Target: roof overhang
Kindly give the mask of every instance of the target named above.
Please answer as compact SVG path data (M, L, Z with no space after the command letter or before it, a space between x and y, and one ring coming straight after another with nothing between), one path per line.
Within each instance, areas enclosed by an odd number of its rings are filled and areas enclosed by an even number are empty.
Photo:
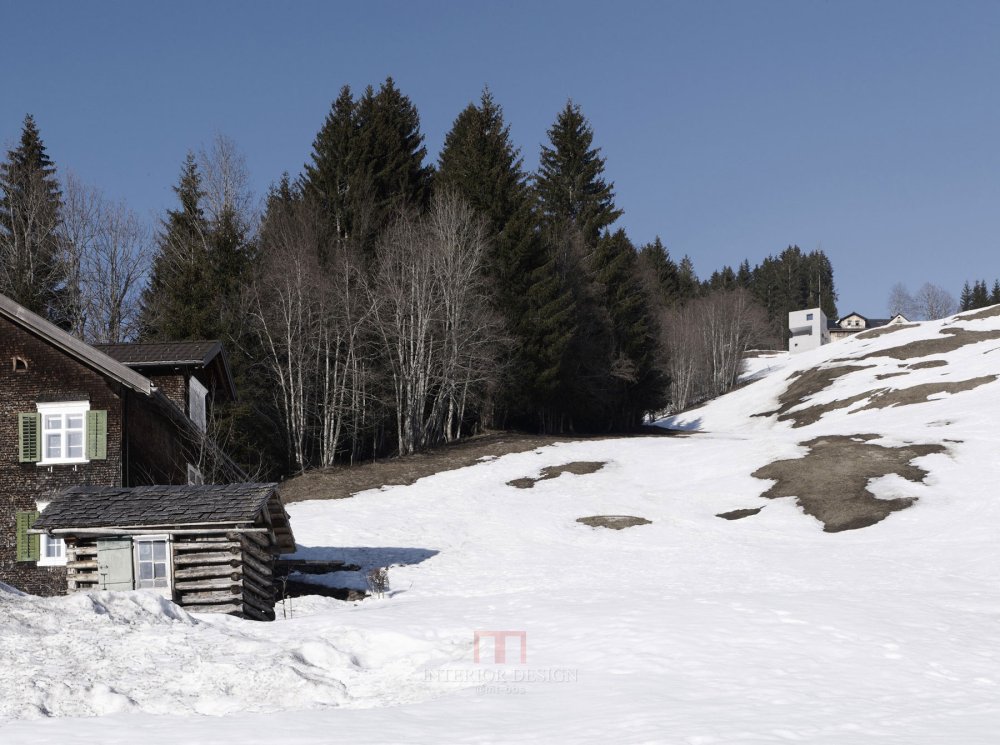
M148 396L152 393L154 386L147 378L66 332L0 293L0 317L4 317L85 365L135 391Z

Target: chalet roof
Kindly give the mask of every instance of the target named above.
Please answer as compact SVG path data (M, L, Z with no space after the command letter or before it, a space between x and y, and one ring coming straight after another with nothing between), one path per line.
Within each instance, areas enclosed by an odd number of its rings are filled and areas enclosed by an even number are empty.
M174 365L178 366L193 365L207 365L222 349L222 343L216 340L164 342L115 344L99 344L94 346L118 361L131 367L159 366Z
M147 378L103 352L81 341L2 294L0 294L0 317L4 317L89 367L102 374L142 394L149 395L153 392L153 384Z
M206 524L232 524L253 523L271 496L276 494L276 483L242 483L223 485L193 485L118 487L73 486L63 490L46 508L32 526L36 529L71 529L122 527L155 527Z

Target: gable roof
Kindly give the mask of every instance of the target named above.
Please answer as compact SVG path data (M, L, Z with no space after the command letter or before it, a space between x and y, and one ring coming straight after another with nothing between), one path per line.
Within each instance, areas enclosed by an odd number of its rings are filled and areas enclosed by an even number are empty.
M240 483L242 484L121 487L76 486L65 489L46 508L32 526L38 529L53 529L119 527L155 527L203 524L232 524L253 523L276 489L275 483Z
M228 361L221 340L194 340L192 341L154 342L119 344L100 344L94 346L116 360L130 367L144 370L148 369L149 374L155 374L150 368L171 367L215 368L214 373L210 370L211 380L220 382L229 398L235 401L237 396ZM202 381L210 387L209 380Z
M109 344L96 344L95 347L116 360L131 367L176 365L180 366L191 365L207 365L222 349L222 342L215 340L194 341Z
M103 352L83 342L22 306L4 295L0 294L0 316L5 318L99 373L145 395L151 395L154 385L145 377Z

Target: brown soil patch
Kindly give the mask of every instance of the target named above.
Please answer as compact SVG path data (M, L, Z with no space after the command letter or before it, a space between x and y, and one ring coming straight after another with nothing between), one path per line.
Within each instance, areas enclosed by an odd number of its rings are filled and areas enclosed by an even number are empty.
M909 328L914 328L917 324L909 323L911 324L894 324L880 327L860 332L856 336L863 339L870 339L880 337L893 332Z
M907 372L895 372L891 373L876 375L876 380L882 380L886 379L900 376L904 376L908 374Z
M474 465L484 460L512 453L524 452L557 443L593 439L615 439L625 437L664 436L675 437L690 436L691 433L650 426L642 428L641 433L608 435L592 437L574 435L552 436L535 435L515 432L491 432L475 436L428 451L407 456L386 458L353 465L314 470L287 480L278 487L285 503L317 499L333 499L348 498L359 492L388 485L410 485L422 478L441 472Z
M972 331L962 328L947 328L942 331L943 336L920 340L896 347L872 352L854 359L861 360L876 357L888 357L900 360L906 360L950 352L967 345L989 340L1000 339L1000 330L980 331Z
M533 487L537 482L556 478L565 473L570 473L576 475L585 475L598 472L607 462L587 461L578 461L556 466L545 467L541 472L540 476L536 478L525 477L509 481L508 485L524 489Z
M621 515L601 515L578 518L577 522L593 527L602 527L617 530L647 524L651 524L652 521L641 517Z
M887 389L878 389L870 392L865 392L845 399L841 399L830 402L783 414L778 417L778 421L793 421L792 427L797 428L815 423L825 414L831 411L842 409L881 393Z
M771 416L777 414L780 422L789 419L796 419L796 427L816 421L823 412L818 413L812 420L798 423L799 419L805 412L787 413L790 409L803 403L806 399L827 388L838 378L855 371L866 369L870 366L848 365L821 367L794 373L786 379L792 381L791 385L778 398L779 408L773 411L757 413L753 416Z
M758 514L762 510L762 506L757 508L753 508L739 509L717 514L717 517L728 520L736 520L741 519Z
M933 395L941 393L947 393L952 394L973 389L994 381L1000 376L991 375L956 382L928 383L900 389L886 390L872 394L872 400L866 405L858 409L858 411L887 408L900 405L907 405L925 402Z
M947 366L948 362L945 360L929 360L908 365L908 368L913 370L933 368Z
M1000 316L1000 305L995 305L977 311L968 315L963 314L956 320L960 321L977 320L992 317Z
M876 524L893 512L910 507L916 498L879 499L867 489L870 479L894 473L913 482L922 482L928 471L910 464L914 458L947 451L944 446L934 444L887 447L869 443L879 435L834 436L818 438L800 444L810 449L805 457L776 461L751 474L756 478L776 481L762 496L768 498L794 497L803 510L823 523L826 533L863 528Z

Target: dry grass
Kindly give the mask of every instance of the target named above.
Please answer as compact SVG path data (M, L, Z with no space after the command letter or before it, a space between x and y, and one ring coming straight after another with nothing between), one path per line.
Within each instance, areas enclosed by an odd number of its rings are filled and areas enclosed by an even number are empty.
M894 324L880 327L860 332L855 337L862 339L871 339L876 338L898 331L910 328L914 328L918 324L911 323L909 324Z
M821 437L800 444L810 449L805 457L776 461L754 472L753 477L776 481L762 496L769 499L793 497L806 513L823 522L825 532L837 532L871 526L886 518L890 513L910 507L916 499L909 497L880 499L867 489L870 479L893 474L914 482L922 482L928 471L910 464L914 459L930 454L946 452L945 446L933 444L886 447L869 443L879 435L862 435Z
M577 461L555 466L545 467L538 478L523 477L509 481L508 485L523 489L532 488L537 482L556 478L565 473L569 473L577 475L585 475L598 472L607 462L587 461Z
M877 350L856 358L860 360L876 357L887 357L899 360L906 360L951 352L964 346L990 340L1000 339L1000 330L978 331L972 331L967 329L951 327L943 329L941 336L919 340L903 345L883 350Z
M867 405L860 407L857 411L880 409L903 405L908 405L925 402L932 396L943 393L952 394L970 390L994 381L1000 376L992 375L954 382L927 383L900 389L885 390L872 394L872 399Z
M647 524L651 524L652 521L641 517L621 515L602 515L577 518L577 522L593 527L601 527L616 530L620 530L631 527Z
M758 514L763 508L759 507L757 508L753 508L739 509L717 514L717 517L728 520L736 520L741 519Z

